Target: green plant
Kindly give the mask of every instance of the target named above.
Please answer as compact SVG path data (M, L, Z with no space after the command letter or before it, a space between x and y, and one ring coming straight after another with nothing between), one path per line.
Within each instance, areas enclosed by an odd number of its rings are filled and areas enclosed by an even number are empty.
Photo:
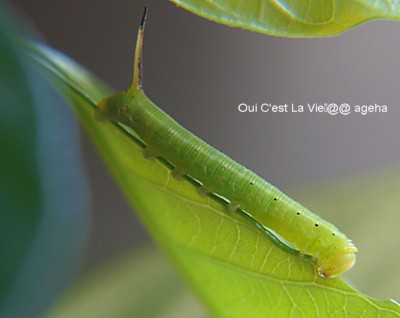
M169 255L214 315L224 317L305 315L326 316L331 314L357 316L364 314L368 316L399 316L399 310L396 303L377 301L355 292L340 279L328 280L316 277L314 267L295 255L290 255L269 240L265 233L240 215L229 215L219 201L199 196L192 185L184 180L171 179L169 168L157 161L148 161L142 157L140 144L133 140L135 133L111 124L99 124L94 118L95 102L110 94L110 90L77 64L56 52L40 45L20 46L11 39L12 47L18 47L16 56L21 56L21 51L26 52L41 68L46 69L48 75L72 105L104 157L108 165L151 233ZM262 266L268 254L270 263L287 265L279 268ZM34 154L31 141L26 143L27 154ZM399 185L395 182L387 186L395 193ZM17 118L29 118L24 108ZM12 96L20 96L25 90L17 89ZM19 102L11 101L10 104L27 105L26 101ZM21 80L10 83L19 89ZM115 298L106 296L106 300L115 302ZM10 178L20 185L24 181ZM21 210L17 209L6 209L11 213ZM15 122L11 130L19 128ZM24 153L15 157L26 158ZM10 60L3 60L7 66ZM363 184L373 184L364 180ZM385 198L386 203L393 199ZM17 74L24 74L15 69ZM129 314L124 311L121 316Z

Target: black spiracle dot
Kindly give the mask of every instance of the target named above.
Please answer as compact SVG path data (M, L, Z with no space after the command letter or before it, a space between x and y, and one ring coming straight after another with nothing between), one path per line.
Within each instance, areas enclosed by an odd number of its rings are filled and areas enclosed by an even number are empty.
M250 182L250 186L254 185L254 183L252 182Z
M277 198L275 196L273 200L276 201L277 201Z
M320 225L317 223L315 223L315 227L318 227Z
M332 236L335 236L337 234L333 233L332 232Z
M295 214L299 215L302 213L298 212Z

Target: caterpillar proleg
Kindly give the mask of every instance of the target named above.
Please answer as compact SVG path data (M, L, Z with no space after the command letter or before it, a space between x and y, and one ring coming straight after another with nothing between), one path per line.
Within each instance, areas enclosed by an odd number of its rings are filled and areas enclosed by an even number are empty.
M101 120L108 120L120 123L133 129L144 141L148 147L145 151L148 158L159 156L172 163L177 171L173 173L178 177L186 174L202 183L202 191L209 191L215 193L231 202L231 206L239 207L250 215L261 224L273 230L297 248L300 253L310 255L317 260L317 272L324 277L335 277L350 269L355 263L357 249L353 243L333 225L314 214L257 175L195 136L158 108L145 94L142 88L142 57L143 35L146 17L146 10L139 28L135 52L133 82L128 91L116 94L103 100L98 103L97 118Z

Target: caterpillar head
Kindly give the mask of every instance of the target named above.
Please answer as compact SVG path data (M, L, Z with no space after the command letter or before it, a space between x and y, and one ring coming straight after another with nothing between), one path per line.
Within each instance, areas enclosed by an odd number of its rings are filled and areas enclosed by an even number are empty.
M320 259L317 265L318 273L321 277L329 278L333 278L338 276L352 268L356 261L356 257L355 253L358 251L354 244L350 240L344 248L343 253L338 254L334 254L330 256L326 259Z

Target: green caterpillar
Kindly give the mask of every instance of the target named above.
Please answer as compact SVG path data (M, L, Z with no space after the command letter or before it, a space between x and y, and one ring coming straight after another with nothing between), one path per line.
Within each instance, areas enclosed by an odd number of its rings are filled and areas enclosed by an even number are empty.
M215 193L226 198L230 203L230 209L239 208L247 212L261 224L273 230L297 248L300 253L310 255L317 260L317 269L320 276L327 277L335 277L349 270L355 263L357 249L353 243L333 225L315 215L273 186L249 170L209 145L182 127L147 98L142 89L142 72L141 68L143 36L146 14L145 10L139 29L135 52L134 73L133 83L127 92L119 93L103 100L98 103L97 118L101 120L109 120L123 124L134 130L144 141L147 145L145 152L145 157L161 157L175 165L174 176L187 175L203 183L201 189L203 193Z

